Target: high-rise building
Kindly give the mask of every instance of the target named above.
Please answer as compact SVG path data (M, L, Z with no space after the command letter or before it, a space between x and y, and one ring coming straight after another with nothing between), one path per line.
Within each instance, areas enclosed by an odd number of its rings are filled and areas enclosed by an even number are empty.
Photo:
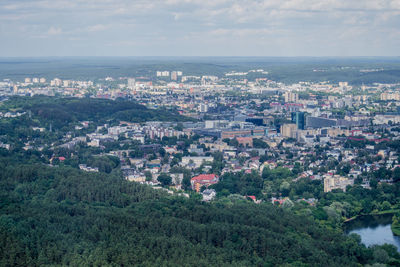
M361 90L364 91L365 91L367 87L363 84L362 83Z
M31 78L25 78L25 83L31 83Z
M305 113L303 112L292 112L291 115L291 121L296 124L298 130L299 129L304 130L305 128Z
M172 71L171 74L171 80L177 81L175 80L177 80L177 76L178 76L176 71Z
M382 94L381 92L380 99L383 101L392 100L396 100L396 101L400 100L400 94L398 93L393 93L383 92Z
M285 102L287 103L292 102L298 102L298 94L296 93L290 92L288 91L284 93Z
M61 86L62 82L62 80L57 78L56 78L52 80L51 79L50 85L53 86Z
M208 105L203 103L202 102L199 106L199 112L204 113L208 112Z
M170 72L168 71L156 71L156 76L159 77L168 77L170 76Z
M46 79L44 78L40 78L39 82L42 83L46 83Z
M136 82L134 78L128 78L127 81L127 87L130 89L134 89L135 87L135 82Z
M281 135L284 137L292 138L296 138L297 128L296 124L285 124L281 125Z
M319 128L336 126L337 124L337 120L325 118L319 117L307 116L306 119L306 127L315 128Z

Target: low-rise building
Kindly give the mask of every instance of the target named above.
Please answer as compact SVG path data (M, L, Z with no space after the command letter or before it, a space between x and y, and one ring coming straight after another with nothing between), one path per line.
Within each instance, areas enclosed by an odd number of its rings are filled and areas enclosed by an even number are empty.
M344 191L346 191L346 187L349 185L353 185L354 184L354 180L349 179L338 175L333 175L335 176L327 176L324 180L324 192L330 192L335 189L340 189Z
M236 140L238 141L239 145L243 145L245 147L252 147L253 145L253 138L251 137L237 137Z
M182 160L181 164L184 166L193 165L194 168L198 168L200 167L202 163L207 162L211 162L213 161L213 157L183 157Z
M204 186L209 187L207 186L218 183L219 179L219 178L217 175L213 174L202 174L197 176L196 176L191 179L191 183L192 189L196 191L196 192L200 192L201 187Z
M214 199L216 195L216 191L213 189L207 189L202 192L202 200L205 201L210 201Z

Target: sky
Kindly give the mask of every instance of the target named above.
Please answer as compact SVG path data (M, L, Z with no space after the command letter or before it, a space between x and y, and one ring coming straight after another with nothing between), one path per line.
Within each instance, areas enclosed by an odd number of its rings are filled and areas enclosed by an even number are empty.
M80 56L400 56L400 0L215 0L35 0L0 0L0 57Z

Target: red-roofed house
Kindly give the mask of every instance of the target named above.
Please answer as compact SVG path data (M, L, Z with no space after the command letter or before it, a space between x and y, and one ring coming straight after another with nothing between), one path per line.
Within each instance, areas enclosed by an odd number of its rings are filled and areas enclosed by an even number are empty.
M250 137L236 137L236 141L237 140L239 144L243 145L245 147L252 147L253 145L253 139Z
M207 186L218 183L219 179L219 178L217 175L213 174L202 174L197 176L196 176L191 179L191 183L192 189L196 191L197 192L199 192L201 187L204 186L209 187Z
M249 198L253 200L254 201L256 201L256 197L254 196L246 196Z
M250 198L253 202L257 204L261 203L261 200L257 200L255 196L247 196L247 198Z

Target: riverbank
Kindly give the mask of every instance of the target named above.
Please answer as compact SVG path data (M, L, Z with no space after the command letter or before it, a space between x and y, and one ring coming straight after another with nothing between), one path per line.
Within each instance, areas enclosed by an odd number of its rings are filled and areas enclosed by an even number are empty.
M342 223L344 224L350 222L358 218L365 216L376 216L388 214L395 214L400 213L400 209L389 209L391 210L379 211L374 211L368 214L360 214L347 219ZM392 219L391 228L392 233L396 236L400 236L400 221Z
M399 236L400 236L400 225L398 224L395 225L393 222L391 225L391 229L394 235Z
M399 215L400 213L396 213L392 218L392 220L391 229L394 235L399 236L400 236L400 217Z
M391 210L379 211L374 211L370 213L366 214L361 214L354 216L350 218L348 218L342 223L346 223L354 220L360 217L365 216L383 215L386 214L394 214L398 212L400 212L400 209L389 209Z

